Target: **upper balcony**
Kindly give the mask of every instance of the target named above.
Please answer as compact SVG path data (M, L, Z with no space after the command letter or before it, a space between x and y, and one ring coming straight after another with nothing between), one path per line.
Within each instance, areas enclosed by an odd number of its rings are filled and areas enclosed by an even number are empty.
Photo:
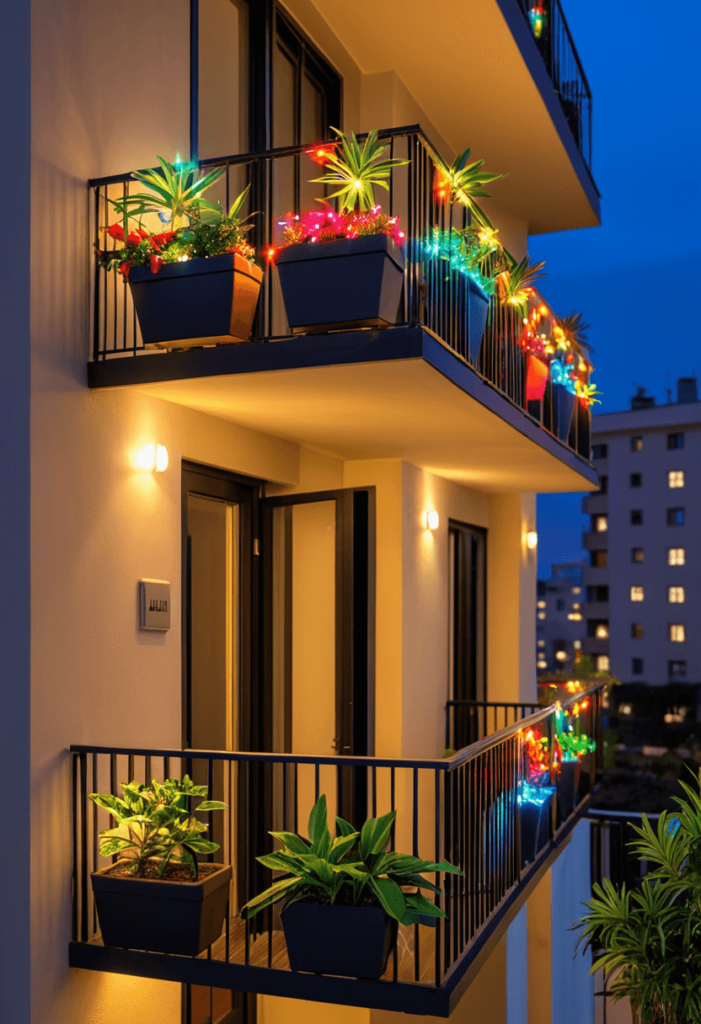
M435 239L454 238L453 230L469 226L470 215L464 206L447 204L436 195L437 152L419 126L382 131L393 156L410 162L392 170L384 212L398 217L406 238L397 323L362 323L352 329L290 329L275 262L267 260L249 343L192 345L181 351L177 343L145 347L129 289L118 275L95 265L92 296L93 345L87 376L91 388L136 387L151 395L195 409L346 459L398 458L470 486L497 491L562 491L587 489L597 482L589 460L590 409L583 398L564 408L563 387L551 381L547 366L539 397L533 398L530 369L532 358L523 352L523 314L492 297L485 302L486 326L481 343L476 339L472 300L475 285L464 267L435 247ZM293 148L201 161L202 169L222 168L222 177L208 194L226 209L248 183L251 187L244 212L254 213L251 240L259 253L275 252L282 238L281 210L307 208L321 187L305 184L308 147ZM114 243L103 232L114 219L109 202L130 193L130 174L91 181L91 245L104 250ZM532 299L550 324L556 316L535 291ZM577 356L585 380L591 365Z
M564 714L579 715L576 737L585 734L597 743L559 772L552 768L543 788L527 784L532 766L527 753L528 740L548 739L548 750L555 751L562 715L553 707L534 711L523 705L490 705L455 722L483 738L453 755L434 761L379 758L73 746L74 781L73 882L73 934L68 957L73 967L242 991L447 1018L509 923L556 858L590 801L600 767L602 687L563 701ZM246 924L239 915L241 906L272 883L272 872L258 865L255 858L274 849L269 831L303 831L310 809L322 792L326 794L330 810L354 821L397 810L388 848L438 862L444 859L464 871L464 876L430 874L439 890L434 902L448 915L436 925L401 926L384 975L377 981L292 970L278 913L268 912ZM190 956L104 945L90 882L91 873L111 863L98 855L98 833L109 826L108 814L89 801L90 792L117 793L119 781L182 778L184 773L209 787L210 798L224 799L230 808L218 823L209 815L209 834L222 847L215 859L232 865L233 875L222 932L202 954ZM490 736L491 726L512 722Z

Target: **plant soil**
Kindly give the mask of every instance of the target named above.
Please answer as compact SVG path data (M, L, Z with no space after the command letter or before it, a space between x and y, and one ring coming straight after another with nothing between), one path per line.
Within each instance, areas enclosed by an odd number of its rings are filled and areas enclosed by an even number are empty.
M205 864L198 864L198 870L199 874L197 879L193 878L192 872L189 867L178 864L168 866L162 876L158 878L158 862L150 861L145 864L139 874L130 871L128 865L123 862L114 865L112 869L104 873L108 876L150 880L165 882L188 883L194 884L218 870L220 866Z

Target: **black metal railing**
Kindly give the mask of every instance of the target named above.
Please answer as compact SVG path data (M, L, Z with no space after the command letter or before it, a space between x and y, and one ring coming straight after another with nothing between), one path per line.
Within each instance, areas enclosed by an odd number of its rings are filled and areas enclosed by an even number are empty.
M515 310L492 299L479 355L471 360L468 278L447 260L427 253L427 243L438 231L446 238L453 228L465 228L471 215L463 205L449 205L437 199L435 185L437 151L419 125L381 131L392 157L409 159L409 165L392 168L388 194L381 197L384 211L400 217L407 238L402 311L403 324L424 326L468 363L485 381L552 433L556 431L551 385L547 385L543 401L527 402L525 394L527 359L518 343L523 324ZM259 253L266 253L282 241L282 227L278 219L288 211L310 208L322 188L305 184L308 145L199 161L202 168L222 167L224 175L207 194L226 209L247 184L252 185L243 213L254 213L251 239ZM93 361L141 355L145 352L130 293L118 273L108 273L95 263L92 281ZM93 247L105 249L116 244L104 234L104 227L113 220L109 202L139 187L128 174L92 180L89 184L91 198L90 237ZM276 273L270 264L266 265L251 342L270 342L290 336ZM566 443L585 458L589 458L589 409L579 401Z
M577 146L589 170L592 166L592 97L590 88L561 4L561 0L519 0L522 11L532 29L537 21L539 25L539 34L534 33L539 51L547 68Z
M434 761L361 757L320 757L271 753L239 753L73 746L73 935L71 965L103 970L118 969L108 958L111 951L101 945L89 874L110 862L98 855L100 829L108 828L108 816L88 799L92 791L117 793L119 781L181 777L185 773L209 786L211 795L226 801L230 810L210 816L210 834L222 847L216 858L234 866L229 911L222 937L198 958L135 954L131 962L119 951L120 969L133 973L248 991L261 991L340 1001L320 994L317 977L292 974L277 914L269 913L245 925L238 916L241 906L271 880L268 872L257 864L254 857L273 849L269 831L305 830L308 813L321 792L326 794L331 818L347 806L349 785L360 782L369 815L398 811L390 846L432 860L446 859L461 868L465 877L435 875L435 881L445 892L435 899L448 915L437 927L400 927L397 946L381 983L352 982L370 987L354 1005L381 1006L419 1013L443 1012L464 973L518 895L521 884L553 853L559 837L572 827L598 774L599 752L589 755L587 783L565 815L553 808L536 858L527 864L522 857L519 804L527 772L522 726L552 735L554 708L543 709L447 758ZM586 727L592 736L599 733L602 688L589 690Z
M478 742L484 738L518 722L541 709L539 703L509 703L463 700L448 700L446 704L446 722L445 745L447 750L457 750Z

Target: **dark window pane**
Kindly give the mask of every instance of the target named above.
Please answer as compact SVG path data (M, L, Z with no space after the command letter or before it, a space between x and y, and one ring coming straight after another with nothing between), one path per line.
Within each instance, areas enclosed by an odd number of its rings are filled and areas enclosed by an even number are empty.
M607 458L608 453L607 444L594 444L592 450L592 456L595 460L599 459L603 459Z
M643 674L643 659L639 658L632 658L632 675L639 675Z
M631 473L630 476L630 487L636 488L642 486L642 473Z
M684 508L672 508L667 510L667 525L684 525L685 519L685 512Z
M641 525L643 522L643 514L642 510L631 510L630 515L630 521L631 525Z
M631 637L635 639L643 639L643 628L642 624L635 623L631 625Z

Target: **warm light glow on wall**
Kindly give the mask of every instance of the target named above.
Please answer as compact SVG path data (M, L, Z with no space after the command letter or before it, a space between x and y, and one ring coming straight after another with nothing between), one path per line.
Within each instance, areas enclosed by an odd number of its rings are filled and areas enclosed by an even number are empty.
M161 444L150 443L139 449L133 456L133 463L135 468L147 472L162 472L166 470L169 462L169 458L167 448Z
M538 542L538 533L534 530L529 530L526 536L526 540L527 546L530 550L534 550L537 546Z
M438 511L433 510L425 510L422 515L422 524L424 528L433 531L438 529L440 520Z

